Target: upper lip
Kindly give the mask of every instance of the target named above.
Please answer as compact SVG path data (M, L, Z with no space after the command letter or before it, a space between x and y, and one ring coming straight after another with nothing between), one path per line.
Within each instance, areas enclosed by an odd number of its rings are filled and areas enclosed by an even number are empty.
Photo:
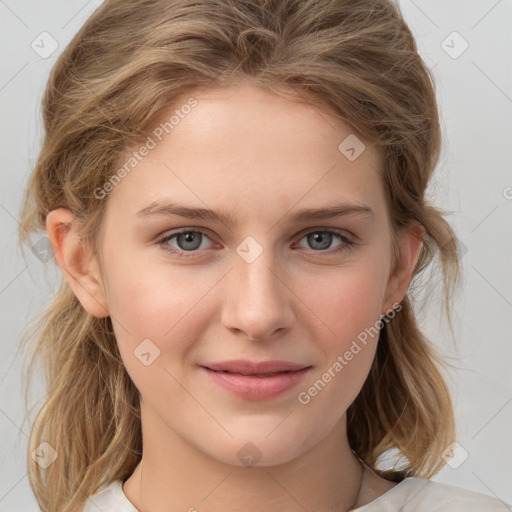
M215 371L225 371L247 375L254 375L288 371L296 371L311 366L303 364L280 360L276 360L257 362L246 360L231 360L217 363L209 363L203 366Z

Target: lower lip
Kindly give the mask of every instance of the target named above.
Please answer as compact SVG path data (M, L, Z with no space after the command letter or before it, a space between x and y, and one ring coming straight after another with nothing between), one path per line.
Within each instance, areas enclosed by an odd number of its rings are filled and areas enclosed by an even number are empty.
M265 377L245 376L240 374L236 374L214 371L205 367L200 367L214 382L225 389L242 398L248 400L262 400L274 398L292 388L302 379L311 367L304 368L300 370L277 374L277 375Z

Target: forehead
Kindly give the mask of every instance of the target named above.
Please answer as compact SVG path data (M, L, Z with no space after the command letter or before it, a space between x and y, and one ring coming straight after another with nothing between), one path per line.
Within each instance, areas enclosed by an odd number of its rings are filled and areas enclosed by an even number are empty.
M270 208L273 200L289 206L300 201L303 208L311 201L349 199L361 203L376 200L380 194L380 157L375 147L356 136L345 122L324 104L306 102L303 96L281 95L253 85L244 84L203 91L193 91L176 99L172 106L159 113L149 131L148 144L152 149L142 151L142 145L133 147L126 154L124 163L138 155L127 175L115 189L111 195L123 197L133 210L150 200L156 200L163 196L184 198L207 207L227 203L259 209L263 206Z
M231 147L232 152L238 149L236 143L245 142L243 149L246 153L251 145L255 152L264 144L273 151L263 156L280 155L291 148L301 147L298 156L304 157L306 152L326 151L337 154L339 143L349 135L355 136L340 114L336 113L330 106L309 94L292 90L280 89L276 92L248 83L198 91L183 95L178 98L153 121L154 128L151 133L161 142L161 138L168 139L175 139L176 144L185 142L189 148L196 142L203 147L206 143L214 141L217 146L221 138L225 138L223 146ZM233 139L225 139L226 135L230 135Z

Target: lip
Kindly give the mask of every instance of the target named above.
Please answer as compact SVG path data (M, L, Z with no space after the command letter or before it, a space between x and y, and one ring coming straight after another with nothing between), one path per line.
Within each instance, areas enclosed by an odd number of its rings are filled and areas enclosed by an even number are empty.
M251 375L213 369L212 366L227 366L225 364L202 366L200 368L213 382L229 392L243 399L255 401L262 400L267 400L279 396L292 388L298 384L310 370L311 366L305 367L302 365L280 361L275 361L259 363L240 364L240 361L235 362L231 361L230 367L255 372ZM296 369L282 370L285 362L288 366L292 365ZM257 376L258 374L280 372L271 376Z
M258 362L255 362L247 360L231 360L217 363L210 363L203 365L205 367L215 371L225 371L233 373L239 373L245 375L254 375L288 371L298 371L311 365L309 365L280 360L274 360Z

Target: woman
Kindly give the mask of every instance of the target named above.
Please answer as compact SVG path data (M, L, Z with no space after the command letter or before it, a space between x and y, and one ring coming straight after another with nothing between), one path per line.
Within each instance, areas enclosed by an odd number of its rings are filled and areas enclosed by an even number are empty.
M433 83L397 6L385 0L335 1L286 0L202 1L108 0L96 10L60 56L50 77L43 102L46 138L25 195L20 235L24 241L33 230L46 229L65 280L45 315L34 347L48 368L48 398L35 420L29 444L54 455L42 465L29 458L30 483L43 511L258 510L372 511L383 510L509 510L500 500L428 480L444 466L455 436L452 403L438 366L441 361L418 326L411 305L411 281L437 260L442 264L447 303L459 275L455 235L437 208L425 201L425 192L440 153L440 130ZM407 461L386 471L379 468L378 459L393 448Z

